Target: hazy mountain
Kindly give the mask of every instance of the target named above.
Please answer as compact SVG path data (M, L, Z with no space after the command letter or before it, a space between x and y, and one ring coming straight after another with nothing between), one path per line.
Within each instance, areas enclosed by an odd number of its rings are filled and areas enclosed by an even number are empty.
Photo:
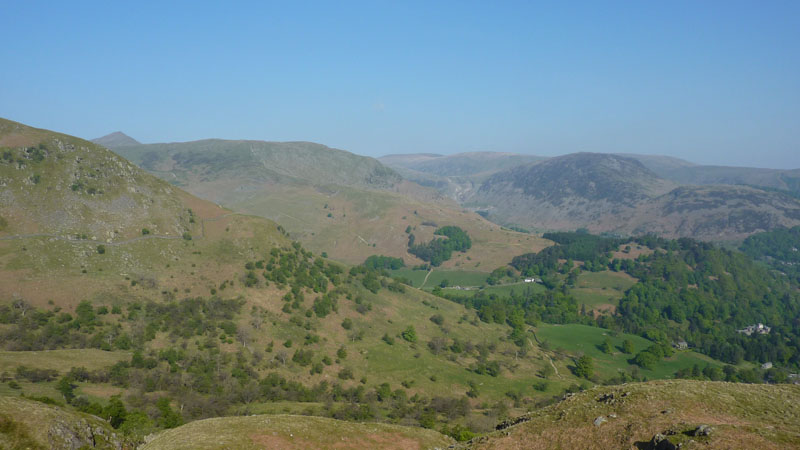
M800 223L800 203L789 195L741 186L682 186L660 177L636 159L619 155L580 153L555 158L497 173L488 179L468 201L467 205L485 210L494 221L542 229L565 229L585 227L592 231L632 234L655 232L667 237L685 236L706 239L739 239L756 232Z
M233 178L242 182L240 189L245 190L266 182L274 183L291 181L317 185L330 184L380 189L386 189L401 181L401 177L372 158L364 157L340 150L309 142L285 142L239 141L211 139L201 141L114 147L115 151L147 170L157 174L167 174L171 182L182 185L198 180Z
M546 159L538 156L495 152L469 152L451 155L423 154L401 154L384 156L378 159L388 166L393 168L405 178L426 187L434 188L446 196L458 202L462 202L470 198L486 178L499 171L532 162Z
M498 171L541 160L546 158L540 156L495 152L469 152L450 155L422 154L400 154L383 156L378 160L391 167L401 167L421 172L445 177L452 176L460 177L473 175L490 174Z
M657 155L622 154L620 155L636 159L655 173L664 178L680 184L701 185L719 184L742 185L748 185L787 191L796 194L800 194L800 169L785 169L787 170L710 165L699 165L676 158Z
M133 145L137 145L141 143L120 131L118 131L107 135L97 138L90 140L93 142L108 148L116 148L122 146Z

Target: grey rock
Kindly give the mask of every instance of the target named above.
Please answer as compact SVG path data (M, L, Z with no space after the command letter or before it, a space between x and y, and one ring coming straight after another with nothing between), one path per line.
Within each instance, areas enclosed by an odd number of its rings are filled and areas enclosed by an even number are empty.
M651 448L654 450L677 450L677 446L670 441L667 437L660 433L658 433L652 438L651 443Z
M598 416L594 421L594 425L599 427L600 426L607 421L606 417L602 416Z
M713 433L714 429L711 427L707 425L699 425L692 433L693 436L709 436Z

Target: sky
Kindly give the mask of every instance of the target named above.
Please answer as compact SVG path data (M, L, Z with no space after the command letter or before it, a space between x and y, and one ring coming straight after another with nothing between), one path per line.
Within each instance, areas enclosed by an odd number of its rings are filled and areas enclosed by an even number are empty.
M105 2L0 1L0 19L6 43L0 47L0 117L89 139L119 130L145 143L211 138L314 141L367 156L424 152L447 154L470 151L506 151L550 156L581 151L665 154L704 164L800 169L800 1L628 1L548 2L474 1L256 2Z

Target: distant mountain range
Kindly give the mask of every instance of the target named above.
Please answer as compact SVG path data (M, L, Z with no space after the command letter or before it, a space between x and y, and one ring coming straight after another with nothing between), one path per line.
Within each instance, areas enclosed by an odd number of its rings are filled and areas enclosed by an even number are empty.
M119 132L94 141L108 140L109 147L148 171L199 196L232 208L271 218L298 232L295 236L317 250L342 242L340 233L325 237L318 218L296 216L284 210L291 202L318 196L312 203L326 202L319 193L336 192L342 188L353 189L350 200L338 207L357 211L353 193L370 198L369 204L386 203L375 199L381 193L402 196L405 214L417 208L409 203L438 204L455 210L444 198L478 212L497 224L534 230L573 230L577 228L622 234L657 233L665 237L690 237L707 240L738 240L756 232L800 224L800 170L762 169L698 165L678 158L656 155L579 153L552 158L491 151L443 155L427 153L388 155L377 160L309 142L234 141L214 139L182 143L143 145ZM360 214L347 221L346 229L363 228L363 219L375 221L381 214L368 216ZM388 253L403 253L399 240ZM356 239L375 243L356 232ZM376 237L379 230L369 232Z
M691 237L709 240L740 239L755 232L796 225L800 219L800 169L790 170L762 169L697 165L677 158L655 155L581 153L549 158L509 153L466 153L448 156L426 154L410 155L392 155L379 159L408 178L439 190L464 205L477 210L497 223L541 230L587 228L592 231L626 234L657 233L666 237Z

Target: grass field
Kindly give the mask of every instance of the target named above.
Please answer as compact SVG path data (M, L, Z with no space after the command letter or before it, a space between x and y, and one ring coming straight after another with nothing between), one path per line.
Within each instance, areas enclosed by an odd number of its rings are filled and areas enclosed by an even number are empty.
M0 373L5 372L13 373L19 365L31 368L56 370L62 373L69 371L73 367L84 367L90 370L94 370L109 367L122 360L130 360L130 352L110 352L97 349L62 349L60 350L30 351L0 351Z
M428 272L425 270L414 270L407 268L398 269L389 271L392 276L404 277L412 281L414 287L429 290L440 285L443 280L447 280L449 286L455 286L474 287L484 285L488 275L484 272L452 270L433 269L423 287L423 283Z
M453 443L451 439L435 431L421 428L375 423L363 424L316 417L279 415L277 416L260 416L217 418L198 421L158 434L152 441L140 448L144 450L171 449L221 449L226 448L249 449L277 448L286 449L306 449L310 448L323 449L350 449L373 448L396 449L427 448L445 448Z
M600 309L607 310L611 307L616 307L618 301L624 294L624 292L636 283L636 279L622 272L602 271L600 272L583 272L579 275L576 287L570 290L571 294L575 297L579 304L585 304L589 310L596 309Z
M652 345L651 341L635 335L621 334L614 336L610 330L578 324L558 325L542 324L536 328L536 334L539 341L546 342L551 350L567 353L571 355L586 354L594 360L595 372L602 378L607 378L615 375L620 371L627 371L632 367L628 362L636 353ZM674 355L659 362L652 370L640 369L640 374L650 379L660 379L671 378L678 369L690 367L697 363L702 369L705 365L722 366L722 363L692 351L678 351ZM635 354L624 354L621 350L622 342L628 338L633 344ZM612 354L605 354L599 348L606 338L610 340L613 350Z
M419 288L421 287L424 279L427 274L428 270L413 270L408 267L389 271L392 277L401 277L409 279L412 283L414 287Z
M445 289L444 291L448 293L455 293L461 296L473 296L479 292L484 291L488 294L494 294L500 296L508 296L514 293L519 294L529 292L543 292L547 289L543 285L536 283L515 283L515 284L496 286L488 286L480 290L465 290Z

